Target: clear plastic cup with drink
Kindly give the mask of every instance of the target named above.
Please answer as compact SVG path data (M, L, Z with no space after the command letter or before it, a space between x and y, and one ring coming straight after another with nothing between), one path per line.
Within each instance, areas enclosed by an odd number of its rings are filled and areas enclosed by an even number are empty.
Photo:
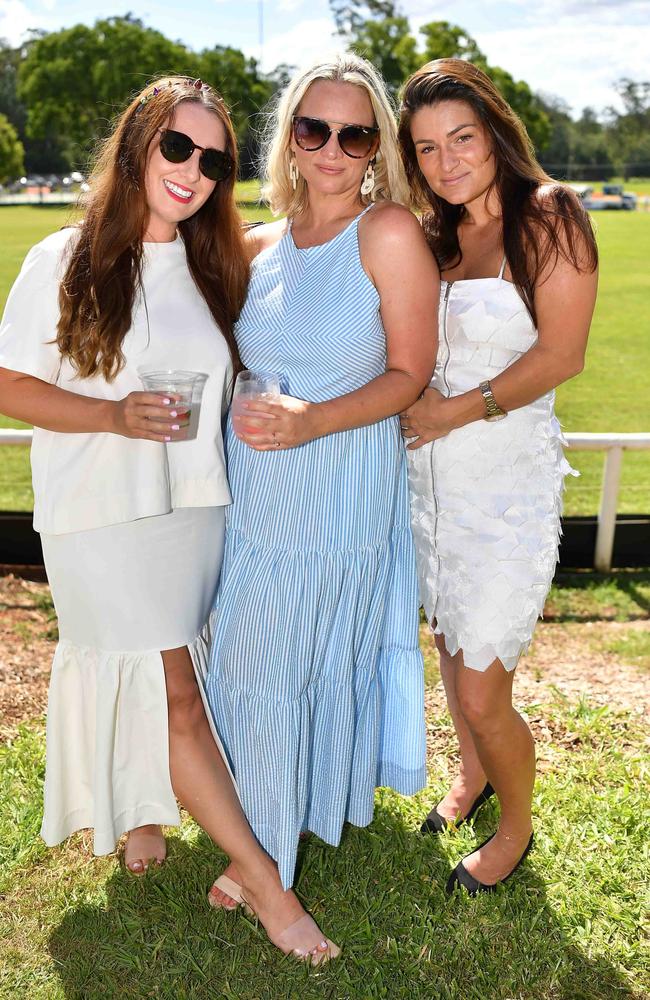
M243 404L256 400L272 399L280 397L280 379L278 375L257 370L246 370L239 373L236 380L233 395L231 413L233 428L238 437L242 437L240 432L246 428L245 420L247 412ZM250 424L251 429L259 429L256 425ZM255 419L251 413L251 419Z
M178 370L139 370L138 373L145 391L159 394L170 400L169 409L178 415L174 419L179 425L180 430L172 433L171 442L183 441L196 436L196 421L191 420L193 407L200 403L200 396L205 380L204 373Z

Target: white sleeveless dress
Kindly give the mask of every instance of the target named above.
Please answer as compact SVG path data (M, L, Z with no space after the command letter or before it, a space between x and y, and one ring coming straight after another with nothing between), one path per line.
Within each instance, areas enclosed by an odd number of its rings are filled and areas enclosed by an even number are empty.
M554 390L532 403L510 412L504 420L490 422L480 419L450 432L447 436L408 453L412 520L416 549L421 602L436 633L444 635L446 647L452 656L462 649L466 666L483 672L496 657L511 671L528 647L553 577L559 545L561 504L565 474L574 473L562 453L563 437L554 410ZM536 344L538 333L514 284L503 279L504 261L498 277L441 282L440 347L431 386L446 396L456 396L477 387L482 380L494 378Z

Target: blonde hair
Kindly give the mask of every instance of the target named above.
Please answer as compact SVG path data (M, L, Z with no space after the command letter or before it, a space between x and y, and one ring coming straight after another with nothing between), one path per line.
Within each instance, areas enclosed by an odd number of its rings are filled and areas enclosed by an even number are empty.
M380 146L375 156L375 186L372 194L375 200L390 200L405 205L410 203L409 189L398 149L395 111L381 76L370 62L352 53L340 53L326 61L316 63L293 78L279 98L274 113L270 114L262 149L262 171L265 181L260 195L268 202L274 215L287 214L290 218L304 211L308 202L308 190L304 178L300 175L294 191L289 174L291 151L292 120L310 86L320 80L349 83L361 88L368 94L377 126L380 131ZM371 195L359 195L364 204L370 203Z

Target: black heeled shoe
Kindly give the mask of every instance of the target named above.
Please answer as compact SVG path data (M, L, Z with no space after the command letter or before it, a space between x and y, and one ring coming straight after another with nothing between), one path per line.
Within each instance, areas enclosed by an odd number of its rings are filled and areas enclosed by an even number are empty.
M439 813L436 807L433 808L420 827L421 834L437 834L451 827L458 827L470 821L481 806L494 794L494 790L488 781L482 791L473 803L470 809L465 817L460 818L455 822L447 819Z
M521 865L529 853L533 845L534 836L532 832L528 843L523 853L511 871L504 878L493 884L485 884L474 878L467 870L461 860L451 873L446 885L446 892L451 895L457 886L464 888L470 896L474 897L480 893L491 893L496 891L497 886L507 881ZM494 835L483 842L477 850L486 845Z

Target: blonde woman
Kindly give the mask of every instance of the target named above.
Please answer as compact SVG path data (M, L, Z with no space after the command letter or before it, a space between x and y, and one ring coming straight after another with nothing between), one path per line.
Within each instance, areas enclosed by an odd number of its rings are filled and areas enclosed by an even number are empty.
M292 885L299 833L310 830L331 845L338 845L344 821L363 826L372 821L375 787L385 785L411 795L425 784L423 669L418 644L416 573L408 516L406 464L397 414L416 400L431 376L437 344L438 272L416 219L401 203L409 198L396 145L396 126L383 84L371 64L347 54L303 72L292 81L278 104L267 159L267 196L275 213L288 216L250 233L253 262L248 297L235 332L244 367L277 373L284 392L277 400L253 403L227 435L227 451L234 504L228 519L226 549L214 615L214 637L207 688L212 711L238 781L244 807L257 838L278 864L284 886ZM233 864L210 895L216 905L234 906L239 872Z

